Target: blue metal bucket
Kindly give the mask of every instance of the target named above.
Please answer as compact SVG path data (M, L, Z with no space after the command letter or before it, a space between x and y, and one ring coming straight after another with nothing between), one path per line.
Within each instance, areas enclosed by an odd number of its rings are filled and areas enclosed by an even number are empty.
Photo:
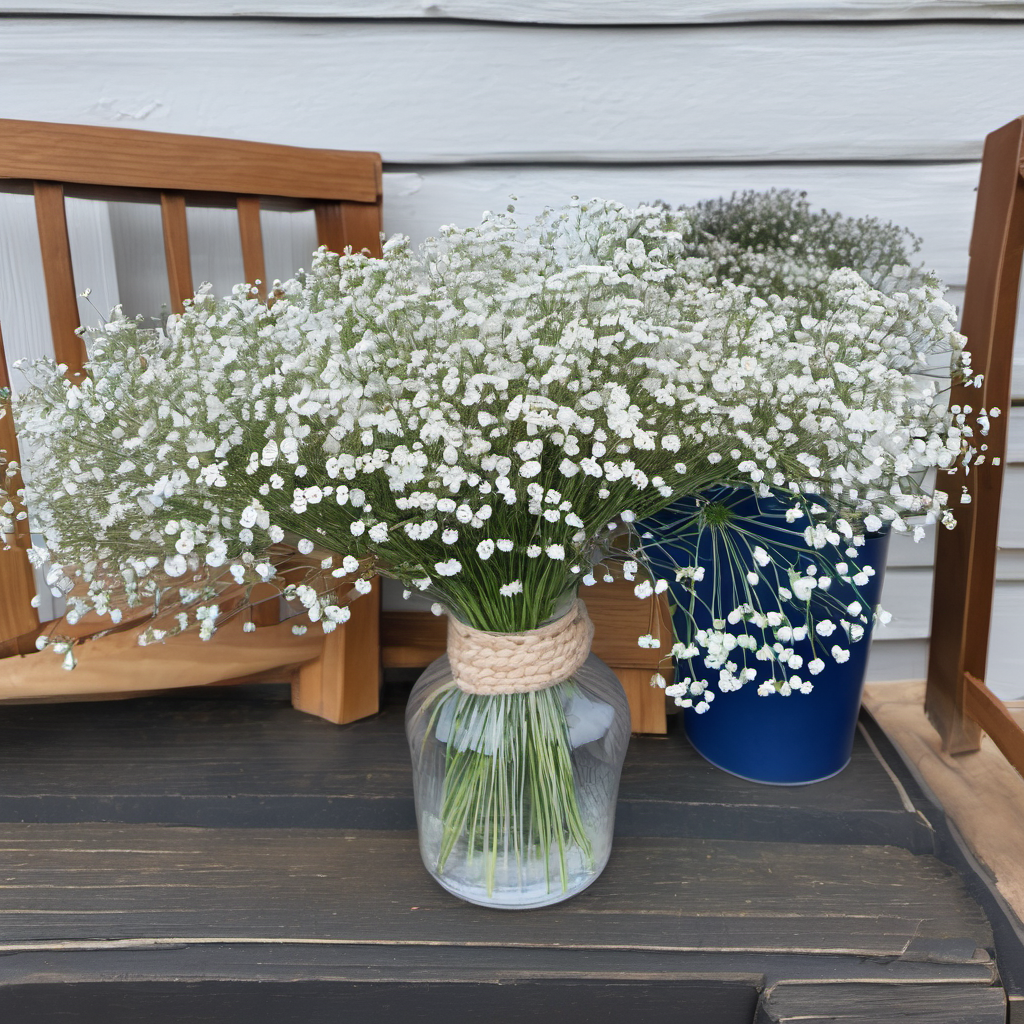
M717 691L717 673L695 662L688 670L714 689L716 696L704 714L684 708L684 726L692 745L709 763L747 780L778 785L797 785L820 781L838 773L850 761L870 642L870 622L861 641L849 644L849 660L841 664L828 657L824 671L810 678L814 686L810 693L758 695L756 682L728 692ZM758 498L754 493L722 490L709 494L712 499L725 497L747 534L764 540L766 548L788 534L787 542L802 545L803 523L785 523L784 512L790 505L773 498ZM871 565L876 571L866 584L857 588L836 580L828 593L845 604L858 600L870 610L878 604L890 532L869 535L857 554L858 566ZM698 545L684 546L660 538L681 515L692 514L696 503L691 499L669 508L640 527L655 534L658 547L678 564L710 564L714 540L707 530ZM715 582L707 576L696 585L697 595L708 600L716 586L725 605L736 605L733 579L724 574ZM791 646L808 662L814 655L810 640L792 642ZM677 631L683 636L685 614L675 609ZM822 563L822 552L806 548L809 559ZM698 626L710 626L710 611L702 623L699 610L695 616ZM759 631L750 624L747 628L760 640ZM759 570L753 564L741 568ZM661 561L655 548L655 563Z

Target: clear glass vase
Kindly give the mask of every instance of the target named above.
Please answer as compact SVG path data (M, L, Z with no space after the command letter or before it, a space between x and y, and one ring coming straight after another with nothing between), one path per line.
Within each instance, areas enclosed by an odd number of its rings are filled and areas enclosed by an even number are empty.
M534 692L488 695L466 693L455 684L447 654L428 666L412 691L406 713L406 729L411 751L420 848L426 869L443 888L466 901L493 908L524 909L560 902L585 889L601 873L610 855L618 784L630 733L630 712L623 688L612 670L592 653L571 679Z

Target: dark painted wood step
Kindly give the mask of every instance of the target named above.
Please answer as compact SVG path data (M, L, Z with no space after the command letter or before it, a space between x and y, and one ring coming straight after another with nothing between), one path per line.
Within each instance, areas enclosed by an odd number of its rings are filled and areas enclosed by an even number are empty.
M565 904L523 914L488 911L459 902L435 885L419 863L415 835L397 831L218 829L93 824L49 825L3 824L0 835L0 1020L164 1020L277 1021L326 1019L331 1006L347 1020L444 1020L449 1012L495 1015L509 1021L543 1020L557 1004L578 1007L580 1020L749 1022L765 984L764 961L788 953L790 969L808 984L846 978L867 1001L896 984L946 985L953 1006L974 1005L974 1024L988 1024L997 998L987 922L951 870L933 858L890 847L643 838L620 838L606 873L588 890ZM305 968L283 976L262 966L279 948L307 950ZM127 971L124 956L161 956L172 977ZM181 969L182 950L202 961L203 971ZM68 962L85 953L94 958L90 964ZM842 972L859 960L856 979ZM803 971L791 966L802 955Z
M291 709L285 687L250 687L177 694L128 701L0 707L0 821L93 821L150 822L217 827L414 828L410 772L400 704L392 705L374 718L341 728ZM832 780L809 787L768 787L734 778L708 765L677 732L665 738L633 737L624 771L617 817L617 834L902 845L920 852L931 851L931 833L921 816L908 811L890 777L859 734L851 767Z

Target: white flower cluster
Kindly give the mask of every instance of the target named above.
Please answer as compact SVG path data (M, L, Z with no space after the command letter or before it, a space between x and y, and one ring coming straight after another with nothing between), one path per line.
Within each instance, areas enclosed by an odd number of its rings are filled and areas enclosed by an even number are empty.
M71 385L55 366L39 362L15 411L30 460L27 499L54 564L75 578L71 612L179 602L206 634L213 628L225 591L277 580L278 544L304 553L311 574L290 596L327 629L339 623L338 576L358 577L359 590L379 571L426 593L481 629L530 629L554 614L565 594L595 580L593 566L621 526L645 518L676 499L722 483L797 494L821 493L850 516L873 515L902 529L909 513L939 514L941 499L923 493L918 481L924 469L949 466L965 452L968 418L944 412L932 374L940 353L945 374L962 371L954 314L934 280L896 265L871 277L845 267L821 275L816 306L725 277L712 257L699 254L693 217L654 206L635 209L596 200L549 212L524 226L510 213L490 214L470 229L445 228L417 254L402 237L387 242L382 259L319 252L309 273L282 286L269 309L241 285L224 301L203 292L162 334L120 317L90 335L87 379Z

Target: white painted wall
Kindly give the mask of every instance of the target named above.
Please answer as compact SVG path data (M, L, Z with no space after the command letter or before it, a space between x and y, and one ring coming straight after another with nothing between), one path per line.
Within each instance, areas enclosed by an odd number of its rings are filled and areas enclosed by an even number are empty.
M816 203L854 215L872 214L906 224L923 238L922 255L961 296L982 140L987 132L1024 112L1024 4L1015 0L908 0L897 5L878 0L697 0L685 4L656 0L172 0L7 0L0 13L0 89L6 117L134 127L307 145L378 150L385 159L385 227L422 240L444 222L465 222L515 196L527 212L578 195L681 203L747 188L805 188ZM79 287L93 286L97 306L120 297L131 312L155 313L166 299L155 209L111 210L86 203L73 217ZM1024 617L1024 409L1014 413L989 679L1003 696L1024 697L1012 645ZM876 642L869 671L873 679L923 676L931 579L931 547L895 541L882 602L897 616ZM45 318L33 291L39 276L30 205L17 196L0 198L0 311L8 348L17 356L40 350ZM230 215L197 210L190 215L195 275L224 291L242 272ZM314 237L310 218L266 215L269 276L284 276L308 260ZM1015 371L1015 393L1024 398L1024 343ZM96 239L86 253L85 227Z

